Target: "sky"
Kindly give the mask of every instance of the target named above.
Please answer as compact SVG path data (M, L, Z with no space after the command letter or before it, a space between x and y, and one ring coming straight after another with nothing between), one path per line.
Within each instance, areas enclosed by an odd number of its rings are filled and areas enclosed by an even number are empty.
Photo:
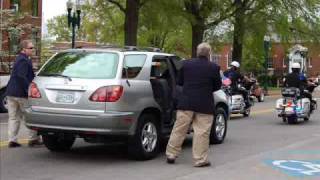
M42 18L43 16L42 23L42 36L44 36L47 34L47 30L46 25L47 21L55 16L62 15L60 14L65 14L67 13L66 4L67 0L43 0L42 3Z

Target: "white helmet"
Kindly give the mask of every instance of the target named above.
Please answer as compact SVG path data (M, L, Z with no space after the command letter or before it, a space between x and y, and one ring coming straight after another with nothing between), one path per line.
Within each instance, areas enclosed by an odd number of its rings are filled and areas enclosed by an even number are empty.
M291 68L293 68L300 69L301 67L300 68L300 63L293 63Z
M232 61L230 65L238 68L240 67L240 63L236 61Z

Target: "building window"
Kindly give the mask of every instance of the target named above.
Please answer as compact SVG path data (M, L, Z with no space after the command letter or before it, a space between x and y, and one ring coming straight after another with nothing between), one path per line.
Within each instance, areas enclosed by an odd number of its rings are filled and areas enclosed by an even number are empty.
M19 44L20 34L21 30L19 28L15 28L13 27L8 30L9 38L8 36L9 40L9 54L12 55L17 54L19 50Z
M221 55L219 54L212 54L211 59L211 61L217 64L221 63L220 62Z
M267 63L267 67L269 68L273 68L273 59L269 57Z
M31 33L32 41L33 43L36 48L35 51L35 55L38 56L40 55L40 39L38 35L39 34L39 30L38 29L33 27L32 30L32 35Z
M11 0L10 3L10 9L12 9L16 12L19 12L20 11L20 7L21 3L20 0Z
M38 16L38 3L39 5L38 1L39 0L32 0L32 16Z

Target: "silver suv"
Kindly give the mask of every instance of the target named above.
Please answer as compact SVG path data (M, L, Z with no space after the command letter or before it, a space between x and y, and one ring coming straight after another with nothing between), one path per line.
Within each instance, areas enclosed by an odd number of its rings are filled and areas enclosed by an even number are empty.
M176 98L181 88L176 86L176 76L181 62L179 57L171 54L138 50L103 48L101 49L76 49L63 51L55 55L42 67L29 88L29 104L26 110L26 124L29 128L37 130L42 136L45 146L52 151L64 151L70 149L76 138L84 138L86 142L99 143L121 140L127 142L128 152L134 159L151 159L158 154L160 140L169 135L175 120L175 111ZM226 94L222 90L215 92L215 109L216 115L211 134L211 143L223 143L227 129L227 120L229 116L229 108Z

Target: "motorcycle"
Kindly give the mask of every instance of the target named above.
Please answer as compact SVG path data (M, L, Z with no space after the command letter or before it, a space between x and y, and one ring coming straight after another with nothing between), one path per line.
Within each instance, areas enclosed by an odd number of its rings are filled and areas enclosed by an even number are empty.
M288 88L283 88L281 92L282 96L282 98L278 99L276 102L276 108L278 116L282 118L283 122L287 122L289 124L294 124L298 122L300 120L308 121L310 118L312 111L317 107L317 103L315 98L310 103L310 99L304 96L303 97L303 93L310 93L310 91L306 90L303 91L305 92L299 92L301 91L297 88L291 87L286 87Z
M257 81L256 79L250 79L252 80L256 81L255 82L252 87L251 94L251 96L256 97L259 103L260 102L264 102L265 98L265 94L264 90L260 87L260 85Z
M251 109L254 103L254 98L255 97L251 96L252 85L256 82L252 81L247 83L239 83L238 86L238 90L237 92L233 92L231 87L231 83L227 83L230 81L226 80L223 80L223 89L229 97L229 102L232 115L233 114L243 114L244 117L248 117L250 115ZM250 106L246 107L245 100L243 96L239 91L247 91L247 92L249 96L249 100Z

